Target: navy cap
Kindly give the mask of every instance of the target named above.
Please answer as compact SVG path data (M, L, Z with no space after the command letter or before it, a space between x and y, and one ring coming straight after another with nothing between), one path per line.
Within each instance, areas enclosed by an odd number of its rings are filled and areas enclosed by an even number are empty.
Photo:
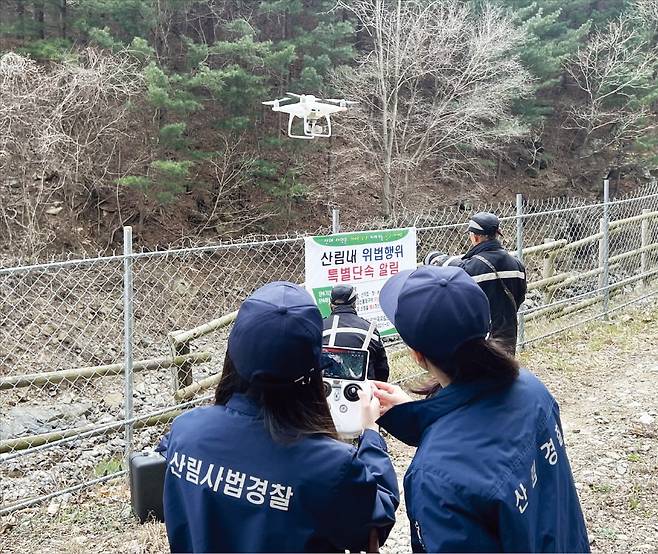
M303 288L288 282L273 282L258 289L242 303L229 336L228 353L236 370L242 378L252 383L269 384L287 384L304 380L311 372L320 367L323 325L321 314L311 296Z
M351 285L340 284L334 286L331 291L330 302L335 305L342 305L351 304L357 301L357 293L355 287Z
M471 217L468 226L468 231L475 234L491 236L498 234L502 235L502 234L499 228L500 224L499 218L495 214L487 212L479 212Z
M381 290L379 298L382 309L389 320L393 323L401 337L408 346L426 356L431 360L439 363L448 360L460 345L470 340L486 337L490 329L490 309L488 300L484 292L463 269L456 267L421 266L417 269L400 272L389 279Z

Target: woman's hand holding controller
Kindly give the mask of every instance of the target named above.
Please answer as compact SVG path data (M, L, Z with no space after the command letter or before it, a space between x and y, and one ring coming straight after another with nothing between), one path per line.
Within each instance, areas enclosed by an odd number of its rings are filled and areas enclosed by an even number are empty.
M364 429L370 429L379 432L379 427L375 422L380 416L380 412L381 408L379 399L375 396L371 396L359 389L358 393L361 411L362 423Z
M375 387L373 397L379 400L381 416L391 408L397 405L412 401L412 398L398 386L389 383L377 381L369 381Z

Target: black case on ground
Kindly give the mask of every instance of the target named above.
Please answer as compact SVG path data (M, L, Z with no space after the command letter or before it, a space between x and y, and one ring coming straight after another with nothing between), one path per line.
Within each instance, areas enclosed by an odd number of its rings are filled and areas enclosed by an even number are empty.
M152 517L159 521L164 522L163 505L163 492L166 467L166 459L158 453L132 453L129 459L130 487L132 510L142 524Z

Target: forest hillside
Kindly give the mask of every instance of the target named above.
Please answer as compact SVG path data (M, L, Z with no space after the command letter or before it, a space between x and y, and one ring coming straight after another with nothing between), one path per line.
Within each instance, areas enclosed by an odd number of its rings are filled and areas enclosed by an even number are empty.
M329 224L331 208L340 206L343 219L362 221L457 204L467 207L524 194L528 196L599 196L603 178L611 179L613 195L650 181L658 172L658 0L263 0L3 0L0 9L0 249L26 259L63 251L90 253L118 247L123 225L133 225L138 244L149 249L191 240L215 240L247 235L316 230ZM287 138L287 116L272 112L262 101L285 97L287 92L359 101L334 119L334 137L307 141Z

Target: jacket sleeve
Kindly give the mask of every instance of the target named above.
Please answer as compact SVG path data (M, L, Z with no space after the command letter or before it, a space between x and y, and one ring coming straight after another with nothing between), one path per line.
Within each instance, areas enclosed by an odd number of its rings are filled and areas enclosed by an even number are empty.
M474 508L467 505L465 499L455 493L440 476L424 472L415 476L415 485L409 494L413 495L412 506L409 515L411 530L412 544L416 546L415 550L421 550L427 552L475 552L500 551L499 541L485 525Z
M456 258L449 263L450 266L462 267L470 276L475 276L481 273L481 271L478 267L479 263L476 259L472 258L468 258L464 259L460 258Z
M167 453L171 431L169 431L163 436L158 444L155 448L155 452L160 453L163 457L167 458Z
M368 551L368 539L372 528L377 529L380 545L386 540L395 522L395 512L399 504L399 493L396 475L387 451L385 442L379 433L367 429L363 434L358 448L345 464L342 477L336 488L333 502L337 504L332 509L331 516L324 519L327 526L327 535L339 550Z
M388 380L390 372L386 351L378 331L375 331L375 335L371 341L372 349L372 353L374 360L374 372L376 380L387 382Z

